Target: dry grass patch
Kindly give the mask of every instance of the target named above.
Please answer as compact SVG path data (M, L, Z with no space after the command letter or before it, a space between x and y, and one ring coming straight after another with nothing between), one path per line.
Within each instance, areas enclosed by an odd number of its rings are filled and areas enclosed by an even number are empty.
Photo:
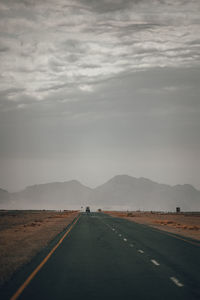
M200 213L177 213L179 214L174 213L152 212L140 212L136 211L132 212L107 211L106 211L106 213L112 216L117 217L125 218L131 221L152 226L168 232L177 233L184 236L189 237L200 240Z
M74 218L78 215L78 211L61 212L47 211L36 211L34 212L20 211L13 214L6 212L0 212L0 270L1 268L0 277L0 285L10 278L11 275L20 267L25 263L26 263L51 241L55 236L63 230L66 226L72 222Z

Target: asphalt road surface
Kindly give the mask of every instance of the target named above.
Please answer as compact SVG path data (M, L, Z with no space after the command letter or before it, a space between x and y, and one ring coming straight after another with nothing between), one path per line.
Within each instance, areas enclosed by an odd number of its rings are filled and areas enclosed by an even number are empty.
M33 300L48 299L62 299L71 300L81 299L85 300L114 299L134 299L138 300L149 299L169 300L176 299L187 300L200 299L200 248L198 242L177 236L171 236L164 232L149 227L99 213L82 214L72 228L50 256L37 271L37 265L44 257L37 257L37 262L25 266L24 270L12 279L3 292L1 299L24 299ZM32 272L32 276L28 280L27 287L22 284ZM17 289L21 286L21 290Z

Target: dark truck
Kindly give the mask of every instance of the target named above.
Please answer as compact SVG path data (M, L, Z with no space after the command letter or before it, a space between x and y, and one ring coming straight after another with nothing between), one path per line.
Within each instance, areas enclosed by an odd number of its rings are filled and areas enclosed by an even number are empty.
M90 213L90 207L88 205L86 208L86 213Z

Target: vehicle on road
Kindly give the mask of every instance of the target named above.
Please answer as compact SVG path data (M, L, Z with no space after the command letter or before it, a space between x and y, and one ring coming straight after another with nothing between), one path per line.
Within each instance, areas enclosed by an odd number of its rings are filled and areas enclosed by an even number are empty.
M86 213L90 213L90 207L88 205L86 208Z

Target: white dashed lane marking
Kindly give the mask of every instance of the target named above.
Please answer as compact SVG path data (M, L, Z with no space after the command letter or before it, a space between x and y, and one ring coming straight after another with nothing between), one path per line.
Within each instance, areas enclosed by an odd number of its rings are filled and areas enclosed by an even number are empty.
M142 250L138 250L138 252L143 254L145 252Z
M171 280L179 287L183 287L184 286L181 282L180 283L178 279L174 277L170 277Z
M156 260L152 259L151 260L151 261L154 265L159 266L160 265Z
M183 284L175 277L170 277L170 279L175 285L179 287L183 287L185 285ZM151 259L151 261L155 266L159 266L161 264L154 259ZM122 234L118 234L117 229L116 231L115 228L113 228L110 226L106 224L108 226L120 237L122 237ZM142 254L144 253L144 251L140 249L137 251ZM125 238L123 238L124 242L127 242L127 239ZM133 244L129 244L130 247L134 247L134 245Z

